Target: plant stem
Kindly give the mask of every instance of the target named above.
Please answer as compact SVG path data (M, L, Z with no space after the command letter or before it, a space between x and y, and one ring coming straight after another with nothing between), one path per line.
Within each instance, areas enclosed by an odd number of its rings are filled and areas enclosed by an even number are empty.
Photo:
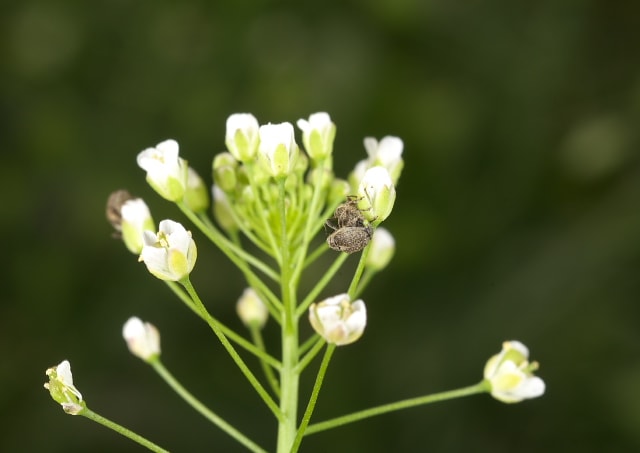
M266 451L253 442L231 425L204 405L181 385L163 365L158 358L157 360L149 362L155 370L176 393L181 397L192 407L202 415L252 452L259 453L266 453Z
M281 417L278 427L277 453L288 453L295 438L297 426L297 413L299 382L299 375L297 370L298 356L298 320L296 314L296 295L292 264L290 260L290 246L287 233L284 179L279 179L279 211L281 223L281 243L282 247L281 276L281 288L283 308L281 331L282 351L282 366L280 380L281 391L280 406Z
M316 378L312 392L300 426L290 453L296 453L300 445L312 415L329 363L336 346L335 344L328 344Z
M253 344L222 323L214 317L209 314L209 319L216 323L220 329L229 339L257 357L263 362L279 370L281 365L279 361L267 353L265 349ZM195 306L189 295L184 292L176 282L168 281L164 281L167 285L183 302L191 310L200 318L207 323L207 317L197 308Z
M87 408L86 408L78 414L98 423L128 438L152 451L159 453L168 453L168 451L160 447L154 443L114 422L103 417Z
M262 358L262 356L259 356L262 369L268 382L276 397L280 397L280 391L278 379L273 372L272 364ZM265 357L270 357L266 351L260 328L253 326L249 328L252 339L256 347L263 352ZM281 368L279 361L277 368L278 372Z
M192 285L188 277L180 282L185 288L191 297L195 305L201 313L203 317L220 341L223 346L229 354L240 370L245 376L265 403L279 420L283 419L283 415L280 411L277 405L247 366L229 341L218 325L215 319L213 319L206 309Z
M358 421L367 418L390 412L417 406L471 395L481 393L488 391L486 381L474 385L462 388L404 400L356 412L312 425L307 428L306 433L308 435Z

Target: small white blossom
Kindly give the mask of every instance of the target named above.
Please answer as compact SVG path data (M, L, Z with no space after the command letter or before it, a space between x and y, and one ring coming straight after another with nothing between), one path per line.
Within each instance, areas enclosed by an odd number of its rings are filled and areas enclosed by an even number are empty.
M251 161L255 158L258 147L259 139L258 130L259 132L259 124L256 118L252 114L246 113L237 113L229 116L226 123L226 131L225 142L228 150L238 161L245 162Z
M263 165L267 172L272 176L276 178L285 177L295 169L295 164L298 152L298 145L295 143L293 127L289 122L278 124L269 124L260 126L259 133L260 141L258 154Z
M328 298L321 302L312 304L309 310L309 316L310 322L315 331L320 335L329 343L340 345L350 344L360 338L364 331L366 324L366 308L363 300L357 300L351 303L348 294L340 294L340 295Z
M256 292L253 288L246 288L237 303L236 307L238 315L244 324L249 327L254 326L260 328L264 326L268 318L269 313L265 303L261 300Z
M404 164L402 157L403 147L403 142L399 137L391 136L385 136L378 142L374 137L368 137L364 139L364 146L369 156L368 163L369 168L376 166L382 166L386 168L394 184L396 185Z
M60 404L65 412L72 415L78 415L86 406L81 394L74 385L69 361L65 360L55 367L50 368L46 370L46 374L49 378L49 382L44 384L45 389L49 390L50 394L54 400Z
M183 199L187 184L187 165L185 161L179 157L179 144L174 140L170 139L160 143L154 148L148 148L138 154L137 159L137 163L142 169L146 171L146 177L147 181L154 190L164 198L170 201L179 201Z
M395 240L389 231L379 226L374 232L366 259L366 266L375 271L379 271L386 267L393 257L395 250Z
M138 317L132 317L127 320L123 327L122 334L131 353L140 358L146 361L150 361L160 354L160 335L156 327L150 323L146 322L143 323Z
M359 184L358 193L359 199L358 206L361 210L365 218L373 224L377 225L386 219L392 210L396 196L396 190L387 169L381 166L376 166L367 170Z
M123 242L132 253L139 254L143 246L143 232L147 230L155 230L155 225L148 207L142 198L136 198L126 201L121 208L121 215L122 221L121 225Z
M537 362L528 363L529 351L525 345L518 341L508 341L503 343L501 352L490 358L484 367L484 379L490 384L492 397L506 403L513 403L543 395L545 390L545 382L532 374L538 367Z
M197 256L197 249L190 232L185 229L180 223L169 220L164 220L160 222L158 234L151 231L145 231L143 236L144 244L139 260L144 262L150 273L160 279L170 281L178 281L188 276L194 267Z
M331 155L333 150L333 146L336 130L336 126L331 120L329 115L325 112L319 112L311 115L308 120L302 119L297 120L297 124L303 133L303 143L306 151L311 159L317 159L326 157Z

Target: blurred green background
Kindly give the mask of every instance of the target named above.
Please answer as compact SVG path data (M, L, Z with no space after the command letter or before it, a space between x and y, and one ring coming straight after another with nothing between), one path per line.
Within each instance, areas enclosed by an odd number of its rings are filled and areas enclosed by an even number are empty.
M84 419L66 416L42 388L45 368L69 358L76 383L93 409L138 431L172 451L243 451L183 404L146 365L129 354L120 335L122 323L133 314L155 323L162 332L164 362L196 395L263 446L274 446L274 422L202 322L194 318L111 234L103 212L109 192L124 187L147 200L156 220L168 217L185 221L175 208L152 193L134 159L139 151L169 137L179 140L182 154L208 180L212 156L224 148L224 122L231 112L253 112L262 123L296 120L317 111L329 111L338 128L335 150L336 173L344 177L364 154L363 137L402 136L406 163L394 212L385 224L397 238L397 257L364 294L370 316L366 334L357 344L337 350L317 406L316 421L385 402L472 384L479 381L486 358L498 351L503 340L519 339L529 346L548 388L544 398L508 406L483 395L387 415L307 438L303 452L443 452L638 451L640 444L640 139L640 3L632 1L546 0L531 2L416 0L332 1L3 1L0 20L2 147L0 173L4 259L0 326L1 452L141 451L140 447ZM233 304L244 287L239 274L196 233L201 245L193 278L215 316L238 327ZM343 291L350 274L348 265L333 288ZM277 345L277 333L271 324L265 335Z

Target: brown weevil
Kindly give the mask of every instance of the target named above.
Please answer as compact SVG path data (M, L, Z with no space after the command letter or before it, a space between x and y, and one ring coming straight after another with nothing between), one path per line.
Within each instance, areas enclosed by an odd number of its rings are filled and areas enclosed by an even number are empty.
M327 237L327 244L334 250L351 254L360 251L365 248L372 238L373 233L373 229L366 221L357 205L357 198L354 196L348 196L346 202L338 206L334 212L334 217L326 221L324 224L334 231Z

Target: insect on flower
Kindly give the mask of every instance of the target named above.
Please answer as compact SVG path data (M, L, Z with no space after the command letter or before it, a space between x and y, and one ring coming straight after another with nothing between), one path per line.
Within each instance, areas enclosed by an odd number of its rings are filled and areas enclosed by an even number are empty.
M351 254L360 251L366 247L372 238L373 233L373 229L366 221L357 205L358 200L356 196L348 196L346 202L338 206L334 212L333 218L326 221L325 225L334 231L327 238L327 244L334 250Z
M110 194L107 202L106 211L106 215L107 219L111 224L115 230L113 236L117 239L121 237L122 225L122 215L121 210L123 205L128 201L134 198L127 190L117 190Z

